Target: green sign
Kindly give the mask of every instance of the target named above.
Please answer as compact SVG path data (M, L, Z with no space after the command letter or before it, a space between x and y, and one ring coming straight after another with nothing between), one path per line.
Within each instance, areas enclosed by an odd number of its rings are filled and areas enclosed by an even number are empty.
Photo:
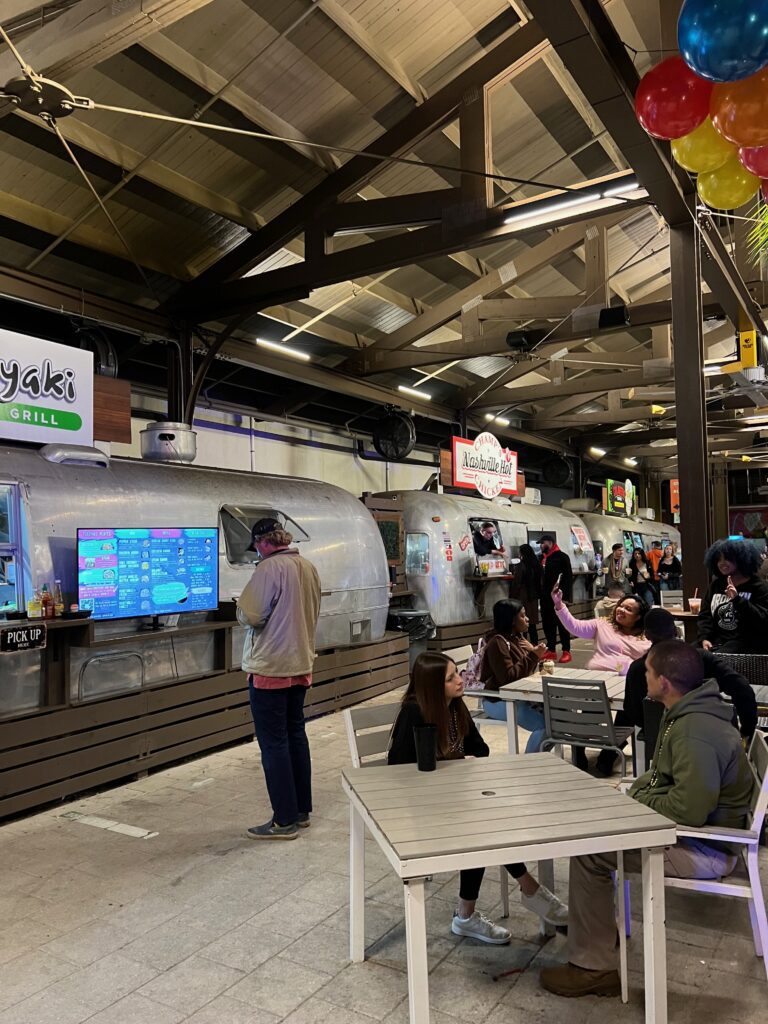
M0 421L16 423L45 428L74 431L79 431L82 426L82 420L79 414L58 409L15 403L0 404Z

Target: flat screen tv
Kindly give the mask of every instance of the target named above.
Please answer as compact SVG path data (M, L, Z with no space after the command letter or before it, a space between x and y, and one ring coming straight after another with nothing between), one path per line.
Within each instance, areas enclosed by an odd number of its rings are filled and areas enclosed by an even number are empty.
M118 528L78 529L77 535L78 579L78 602L82 610L91 610L93 619L100 620L162 615L213 610L218 607L218 528Z

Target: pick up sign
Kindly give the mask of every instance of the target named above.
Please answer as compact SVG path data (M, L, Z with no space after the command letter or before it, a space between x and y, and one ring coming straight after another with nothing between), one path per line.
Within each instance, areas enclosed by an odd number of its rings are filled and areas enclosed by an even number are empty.
M14 626L0 630L0 654L21 652L29 650L45 648L47 640L47 626L38 624Z

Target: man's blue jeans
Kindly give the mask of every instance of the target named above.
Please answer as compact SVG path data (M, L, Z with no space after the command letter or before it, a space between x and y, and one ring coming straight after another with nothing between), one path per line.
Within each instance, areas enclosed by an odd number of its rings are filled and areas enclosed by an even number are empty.
M545 722L542 705L525 701L517 701L517 718L518 724L531 733L524 753L535 753L539 751L545 735ZM507 717L507 702L500 700L494 703L483 698L483 709L488 716L496 720L505 721Z
M249 695L256 736L261 752L262 763L275 823L288 826L297 822L299 813L310 813L312 809L310 750L306 734L303 708L307 687L297 686L281 689L257 689L249 682Z

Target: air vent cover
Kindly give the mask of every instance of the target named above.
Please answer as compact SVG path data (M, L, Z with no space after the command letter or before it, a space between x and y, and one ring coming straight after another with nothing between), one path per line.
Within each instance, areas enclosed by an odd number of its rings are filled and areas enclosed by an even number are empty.
M389 461L395 462L405 459L413 450L416 443L416 432L413 418L407 413L401 410L390 408L374 430L372 438L374 447L378 454Z

